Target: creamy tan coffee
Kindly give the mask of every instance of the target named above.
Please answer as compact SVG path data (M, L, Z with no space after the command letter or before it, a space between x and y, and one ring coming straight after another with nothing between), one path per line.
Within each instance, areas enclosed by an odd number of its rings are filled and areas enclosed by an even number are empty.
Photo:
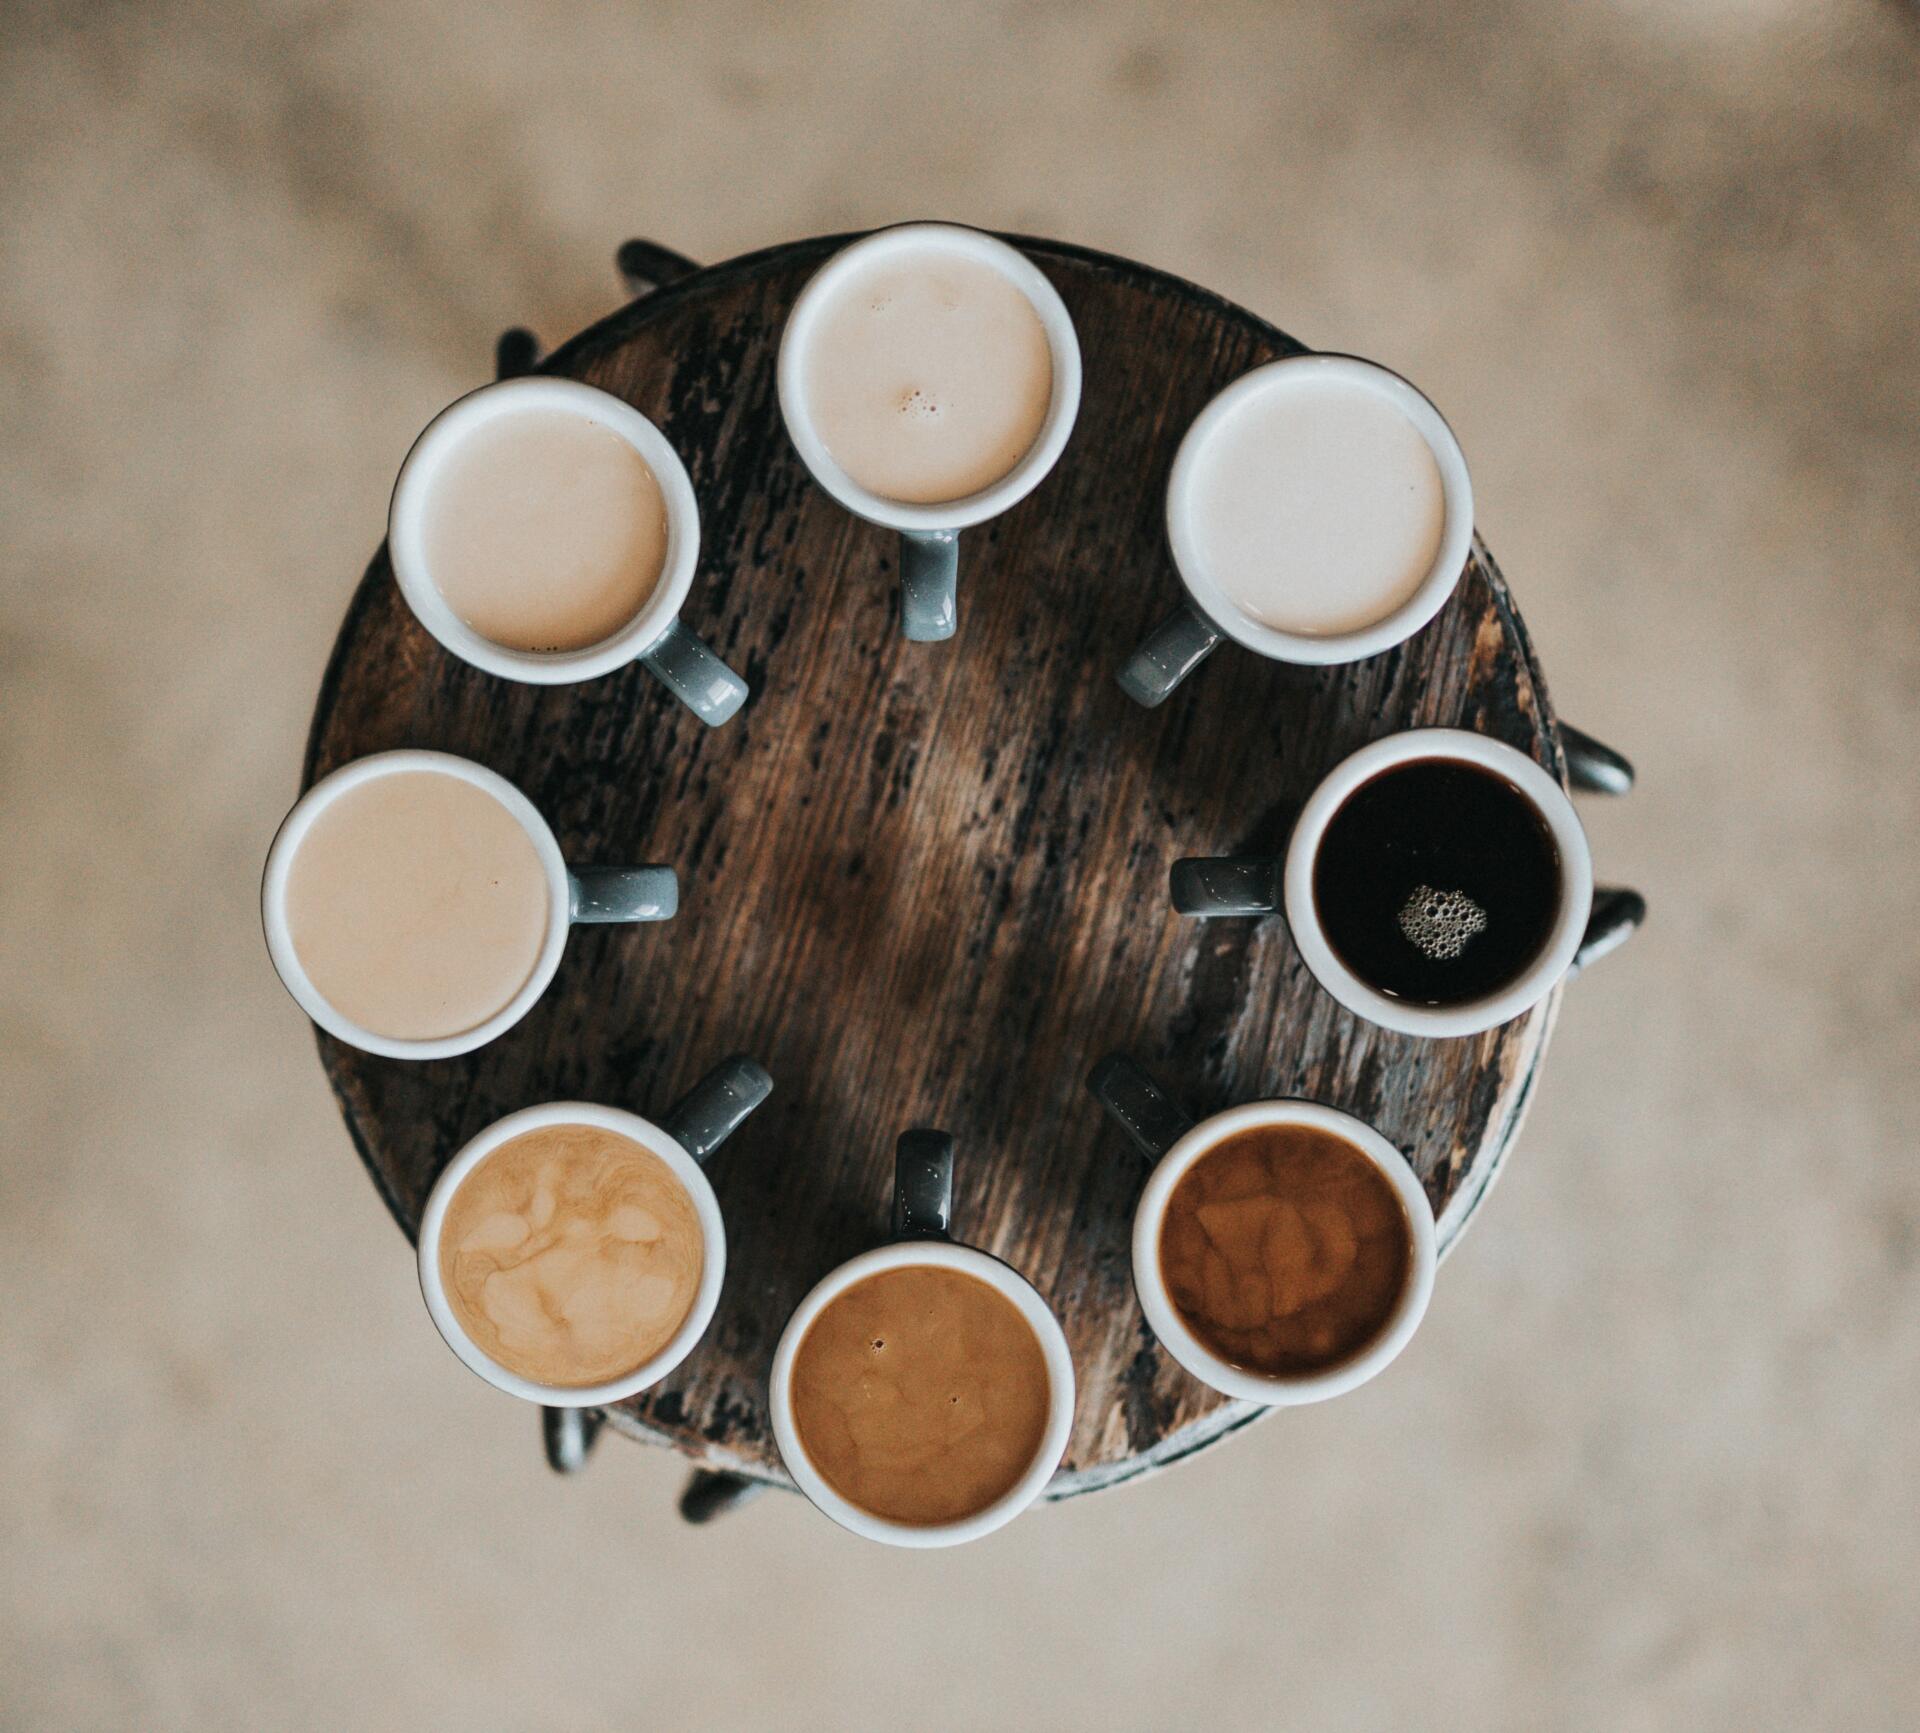
M1189 498L1194 541L1202 571L1244 615L1273 629L1312 637L1357 631L1394 612L1412 597L1438 556L1444 524L1443 482L1430 445L1397 405L1361 384L1281 371L1216 427L1197 457Z
M519 820L491 794L460 777L426 769L376 776L343 791L323 805L291 858L283 906L293 949L308 980L340 1015L376 1035L398 1040L430 1040L456 1035L483 1023L509 1005L535 971L549 928L551 887L542 859Z
M1041 431L1051 400L1054 373L1046 331L1030 300L1005 275L988 265L931 244L912 255L884 254L847 273L822 311L806 354L801 384L816 431L836 462L859 485L888 499L921 504L958 500L1000 481L1020 463Z
M853 1504L883 1520L918 1526L952 1523L980 1511L1010 1492L1032 1464L1043 1442L1051 1404L1050 1379L1039 1339L1016 1307L997 1289L970 1274L939 1266L907 1266L880 1271L837 1294L809 1327L794 1358L790 1384L793 1422L810 1460L833 1489Z
M659 579L666 554L667 516L662 490L650 466L629 441L583 414L550 408L524 408L487 418L462 437L437 468L422 527L428 574L450 607L473 631L505 648L526 652L582 650L611 636L644 608Z
M544 1127L512 1139L483 1159L456 1189L440 1229L439 1271L448 1302L469 1339L500 1366L538 1384L574 1388L610 1382L644 1365L669 1344L696 1302L704 1263L704 1237L692 1197L664 1161L639 1143L599 1127L575 1124Z

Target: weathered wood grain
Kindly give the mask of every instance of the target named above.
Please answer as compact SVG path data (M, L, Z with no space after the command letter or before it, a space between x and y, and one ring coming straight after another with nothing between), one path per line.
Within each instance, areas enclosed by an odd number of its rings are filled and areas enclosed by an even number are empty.
M511 686L459 664L415 625L378 555L351 605L317 705L306 777L385 747L437 747L470 755L516 781L545 813L575 863L674 862L683 877L682 914L662 926L577 929L551 991L523 1024L478 1054L424 1065L373 1058L321 1037L322 1054L355 1142L401 1225L411 1233L433 1178L462 1141L507 1110L571 1096L658 1111L727 1051L749 1051L776 1077L776 1095L714 1161L730 1236L728 1283L709 1337L673 1378L610 1416L705 1463L780 1477L766 1416L766 1371L785 1316L816 1277L884 1234L894 1136L907 1125L940 1125L959 1139L956 1231L1027 1273L1061 1314L1080 1372L1079 1418L1055 1497L1114 1482L1208 1443L1253 1416L1189 1379L1151 1340L1130 1287L1128 1227L1143 1173L1081 1085L1092 1059L1117 1046L1139 1057L1196 1113L1255 1096L1307 1094L1360 1114L1411 1155L1452 1242L1511 1141L1550 1028L1554 1002L1478 1039L1426 1042L1363 1025L1313 984L1279 921L1191 923L1168 909L1166 867L1177 854L1275 849L1316 777L1360 743L1411 724L1473 726L1563 769L1539 672L1505 586L1483 547L1437 621L1402 648L1352 668L1282 668L1229 645L1157 713L1138 710L1114 684L1114 668L1178 593L1163 550L1162 491L1178 438L1208 397L1246 368L1299 347L1274 328L1210 294L1142 267L1050 243L1024 243L1072 309L1086 360L1081 418L1058 469L1026 502L963 538L960 635L949 644L907 644L896 625L894 539L846 514L812 484L783 433L774 359L787 306L835 241L821 239L709 268L643 298L567 344L545 366L621 395L657 421L685 458L702 508L703 552L686 618L749 682L754 696L738 721L706 730L637 667L575 688Z

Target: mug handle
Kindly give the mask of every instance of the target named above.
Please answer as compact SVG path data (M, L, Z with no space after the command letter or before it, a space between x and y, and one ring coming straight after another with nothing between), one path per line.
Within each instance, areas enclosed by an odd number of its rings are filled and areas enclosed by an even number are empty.
M1192 857L1175 861L1169 872L1169 887L1173 908L1180 914L1204 918L1271 915L1281 910L1283 859L1272 856Z
M902 531L900 535L900 560L902 621L905 638L917 642L943 641L954 636L957 626L958 530L920 532Z
M571 921L578 924L597 924L662 921L672 918L678 911L678 884L675 869L661 864L631 868L589 867L568 869Z
M1184 602L1145 639L1116 676L1121 688L1137 703L1150 709L1159 706L1223 641L1225 635L1188 602Z
M745 681L712 651L699 636L675 619L640 659L648 670L708 726L719 727L739 711L749 694Z
M1098 1061L1085 1080L1090 1091L1149 1162L1158 1162L1196 1123L1165 1095L1149 1075L1126 1055L1115 1052Z
M915 1128L902 1133L896 1144L895 1189L892 1212L892 1235L895 1240L920 1238L947 1239L950 1231L955 1145L951 1135L935 1129Z
M660 1124L701 1165L771 1094L774 1084L767 1071L747 1055L733 1055L713 1067L666 1114Z

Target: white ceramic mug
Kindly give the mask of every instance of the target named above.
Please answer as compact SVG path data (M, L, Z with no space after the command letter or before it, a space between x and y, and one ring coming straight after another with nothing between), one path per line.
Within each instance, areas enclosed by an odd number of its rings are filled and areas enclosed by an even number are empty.
M819 484L850 511L869 521L901 532L902 627L911 641L937 641L952 637L957 625L958 534L963 529L999 515L1024 498L1050 471L1064 448L1077 414L1081 387L1081 357L1071 317L1050 280L1018 250L985 232L949 224L912 223L876 231L835 253L800 292L784 329L778 363L778 390L783 416L797 450ZM1052 396L1039 432L1024 456L1007 475L976 493L950 501L916 504L879 495L856 482L837 462L818 433L803 384L808 348L835 288L852 272L886 257L939 250L991 267L1011 282L1030 302L1046 334L1052 363Z
M1134 653L1117 677L1124 690L1145 707L1157 706L1228 636L1264 657L1297 664L1324 665L1359 661L1401 643L1433 619L1460 580L1473 533L1473 499L1468 469L1456 438L1433 404L1406 379L1361 357L1314 353L1284 358L1250 370L1218 393L1189 427L1175 456L1166 497L1167 536L1173 563L1188 596ZM1340 382L1382 397L1402 412L1432 453L1442 486L1443 522L1438 549L1425 576L1398 607L1351 631L1313 635L1279 630L1251 616L1229 599L1201 557L1195 523L1194 482L1206 446L1229 418L1259 393L1300 378Z
M389 554L401 592L421 624L451 653L497 677L534 684L565 684L601 676L638 659L704 721L716 727L738 712L748 693L745 684L699 637L679 622L697 564L700 536L697 502L684 465L664 435L648 418L619 398L576 380L526 375L481 387L449 405L422 431L400 468L389 511ZM641 610L605 639L585 648L547 652L510 649L482 635L458 616L433 580L424 527L434 488L445 460L468 436L494 417L531 410L556 411L581 417L628 441L646 463L659 484L667 519L666 548L658 580Z
M1378 1025L1412 1035L1451 1037L1475 1034L1514 1018L1542 1000L1572 967L1588 932L1594 897L1591 851L1571 801L1558 782L1531 758L1506 744L1471 731L1431 728L1393 733L1355 752L1333 769L1313 791L1296 821L1283 859L1262 856L1185 859L1175 863L1169 879L1173 904L1180 913L1204 917L1262 915L1283 910L1297 946L1319 984L1348 1009ZM1459 1005L1425 1006L1380 993L1346 966L1326 936L1312 893L1316 854L1330 822L1354 791L1396 765L1425 760L1453 761L1482 768L1514 786L1547 826L1560 861L1560 898L1547 938L1531 963L1508 983L1482 997Z
M1009 1523L1041 1494L1065 1453L1072 1427L1075 1385L1071 1353L1057 1318L1030 1283L999 1259L948 1239L953 1169L953 1139L939 1132L916 1131L904 1134L898 1143L892 1242L849 1260L822 1279L801 1302L782 1331L770 1376L770 1408L774 1433L783 1463L801 1491L822 1512L853 1533L891 1545L912 1548L946 1547L977 1539ZM880 1271L918 1267L950 1268L983 1281L1011 1303L1033 1331L1046 1365L1050 1396L1047 1422L1036 1455L1019 1480L998 1500L967 1516L942 1525L912 1525L879 1517L840 1495L813 1464L796 1427L792 1403L792 1375L800 1344L819 1315L839 1294Z
M1172 1357L1197 1379L1228 1396L1269 1406L1298 1406L1344 1394L1376 1376L1399 1355L1416 1331L1430 1303L1437 1261L1434 1216L1425 1192L1404 1155L1376 1130L1341 1110L1305 1100L1261 1100L1233 1107L1194 1124L1139 1067L1120 1055L1110 1055L1096 1066L1087 1081L1091 1091L1154 1167L1134 1214L1132 1258L1136 1291L1149 1325ZM1231 1365L1205 1347L1186 1324L1168 1293L1160 1260L1160 1238L1168 1203L1177 1185L1195 1163L1229 1137L1257 1126L1306 1126L1338 1138L1363 1154L1392 1186L1405 1211L1412 1250L1406 1284L1378 1334L1357 1354L1320 1372L1275 1378Z
M270 847L262 882L262 920L270 956L285 987L312 1020L333 1035L362 1050L388 1057L422 1060L448 1057L474 1050L511 1028L533 1007L557 971L571 924L664 921L678 912L678 879L672 867L655 865L632 868L568 868L550 826L521 791L492 771L451 753L399 749L354 760L317 781L289 811ZM295 948L285 906L288 879L295 856L316 819L330 803L348 791L382 776L427 771L455 777L491 795L523 829L544 867L548 891L546 932L532 973L511 1000L496 1013L467 1030L431 1039L400 1039L366 1029L340 1013L310 980Z
M716 1308L726 1272L726 1240L723 1216L702 1164L771 1092L772 1080L760 1066L743 1056L733 1056L714 1068L658 1123L623 1110L581 1102L555 1102L522 1109L491 1124L456 1153L431 1189L422 1218L417 1243L419 1281L432 1322L460 1360L477 1374L504 1392L550 1407L596 1407L631 1396L660 1382L684 1360L704 1335ZM692 1306L671 1339L657 1354L621 1377L593 1386L544 1386L495 1362L464 1330L447 1297L440 1269L440 1242L447 1211L461 1184L489 1154L516 1137L557 1124L592 1126L628 1139L657 1155L686 1190L704 1237L702 1273Z

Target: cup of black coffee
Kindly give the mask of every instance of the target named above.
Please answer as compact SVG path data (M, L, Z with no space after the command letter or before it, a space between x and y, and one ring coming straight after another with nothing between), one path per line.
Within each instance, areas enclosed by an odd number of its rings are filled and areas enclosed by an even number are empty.
M1422 1036L1478 1034L1523 1013L1545 996L1572 965L1588 921L1593 893L1590 851L1571 802L1557 781L1528 756L1505 744L1469 731L1424 728L1388 736L1351 755L1324 778L1301 810L1284 857L1185 858L1171 869L1172 901L1179 912L1206 918L1284 913L1299 950L1319 983L1347 1008L1381 1026Z

